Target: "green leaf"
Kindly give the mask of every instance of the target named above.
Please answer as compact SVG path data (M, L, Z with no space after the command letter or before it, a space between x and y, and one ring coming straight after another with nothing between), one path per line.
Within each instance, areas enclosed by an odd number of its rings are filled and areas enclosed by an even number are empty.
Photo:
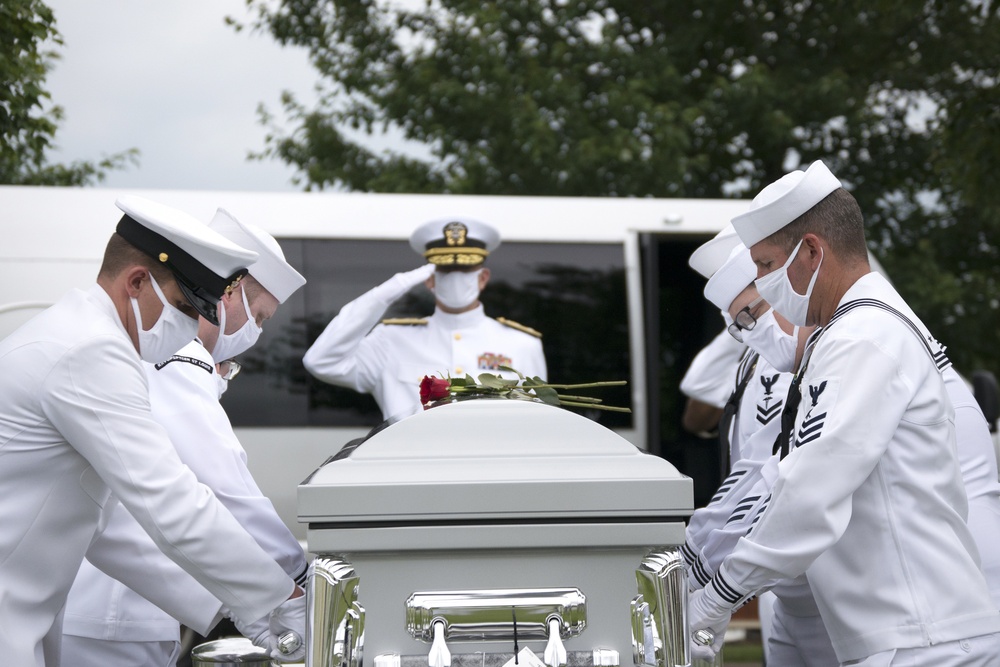
M484 387L492 389L503 389L509 386L503 379L495 375L484 373L479 376L479 383Z
M497 368L502 371L511 372L515 373L523 382L525 380L525 376L514 368L505 365L501 365Z
M533 389L533 391L537 397L545 403L550 405L557 406L561 404L560 397L556 391L547 387L537 387Z

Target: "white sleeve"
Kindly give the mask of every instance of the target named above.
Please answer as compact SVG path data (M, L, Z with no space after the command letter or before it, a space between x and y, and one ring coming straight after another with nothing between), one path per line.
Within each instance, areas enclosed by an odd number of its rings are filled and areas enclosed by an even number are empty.
M796 420L797 446L779 465L769 505L750 536L740 541L721 569L727 583L743 594L772 586L778 579L793 578L803 573L814 560L839 540L851 519L853 493L866 481L886 450L915 391L901 372L899 362L874 340L841 337L821 341L822 355L818 351L802 384L803 394Z
M177 361L157 369L147 366L153 417L164 426L181 459L214 494L265 551L272 556L289 576L297 579L306 569L305 556L298 542L279 516L272 503L260 490L248 469L245 451L235 435L227 415L215 396L216 376L193 364Z
M696 355L681 381L679 390L688 397L719 408L723 408L734 389L736 369L746 346L738 342L725 329Z
M134 352L121 339L108 337L91 340L67 353L44 380L41 404L46 416L72 446L89 462L114 494L167 556L184 568L239 617L248 621L257 620L285 601L294 589L294 582L256 542L181 461L162 427L151 418L146 381Z
M686 534L685 554L693 580L692 586L696 588L706 585L741 537L745 536L762 509L766 505L778 462L778 457L772 457L763 461L741 460L736 463L730 473L708 505L695 511L689 521ZM769 470L771 474L765 474L764 468Z
M141 529L129 513L117 503L111 503L111 508L103 510L110 515L106 517L106 528L93 541L87 552L87 560L101 571L126 585L180 622L205 636L222 617L221 603L189 574L165 556Z
M316 378L328 383L351 388L358 392L369 393L376 387L380 368L386 363L385 355L368 335L379 322L388 307L409 290L415 273L426 273L423 269L397 275L345 305L306 352L303 358L303 365Z

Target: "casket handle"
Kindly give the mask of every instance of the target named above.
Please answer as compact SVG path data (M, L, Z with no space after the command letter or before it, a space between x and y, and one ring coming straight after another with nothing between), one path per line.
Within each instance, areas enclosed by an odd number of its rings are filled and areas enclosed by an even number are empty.
M410 635L419 641L432 642L436 622L441 621L444 625L444 634L449 642L478 641L512 641L516 638L522 640L544 640L557 636L562 640L580 635L586 626L586 598L580 590L575 588L546 588L542 589L511 589L415 592L405 602L406 628Z

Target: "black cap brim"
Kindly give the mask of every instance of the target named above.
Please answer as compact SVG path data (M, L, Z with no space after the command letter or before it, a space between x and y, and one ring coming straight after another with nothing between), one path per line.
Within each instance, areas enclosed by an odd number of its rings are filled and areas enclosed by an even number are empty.
M200 295L175 275L176 281L181 291L189 303L196 309L199 314L214 325L219 326L220 324L217 307L219 299L213 301Z

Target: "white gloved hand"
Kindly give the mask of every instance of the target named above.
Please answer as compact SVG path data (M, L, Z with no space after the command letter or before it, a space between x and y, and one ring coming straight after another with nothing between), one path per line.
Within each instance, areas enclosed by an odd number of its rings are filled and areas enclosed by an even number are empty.
M304 659L306 650L305 637L306 598L304 594L299 597L288 599L271 612L269 621L271 658L279 662L299 662Z
M416 269L406 272L397 273L385 282L373 289L378 298L386 303L391 303L400 298L415 286L426 281L435 272L435 265L428 263Z
M254 645L264 649L270 650L270 634L269 615L266 615L256 621L249 623L245 623L233 615L227 613L227 615L242 635L251 641Z
M689 599L688 611L691 631L691 656L693 660L702 660L712 663L722 647L725 633L731 619L732 607L719 597L713 585L709 584L703 588L692 593Z

